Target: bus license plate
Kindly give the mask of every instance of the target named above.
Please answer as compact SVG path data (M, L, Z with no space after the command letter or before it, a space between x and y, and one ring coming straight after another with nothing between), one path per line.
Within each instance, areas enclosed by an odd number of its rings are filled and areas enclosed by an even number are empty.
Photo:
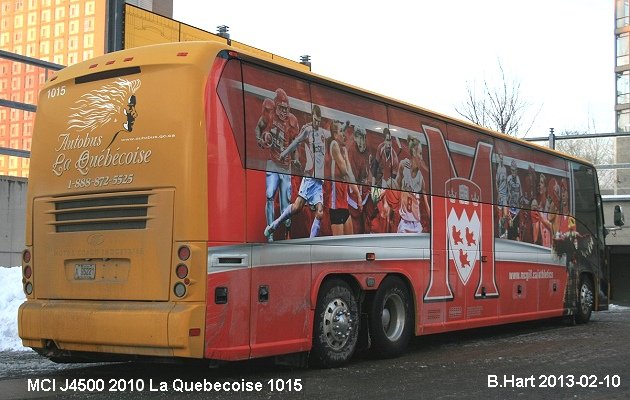
M95 278L96 264L75 264L75 280L94 280Z

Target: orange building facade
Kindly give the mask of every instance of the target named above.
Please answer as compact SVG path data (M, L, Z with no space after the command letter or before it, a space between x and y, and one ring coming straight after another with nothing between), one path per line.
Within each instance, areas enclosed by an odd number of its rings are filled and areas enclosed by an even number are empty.
M63 65L71 65L103 54L105 47L106 0L1 0L0 5L0 49L6 51ZM36 104L40 86L46 81L48 72L42 68L0 59L0 98L28 104ZM30 151L35 113L0 106L0 147ZM28 177L29 159L3 155L0 159L0 175Z

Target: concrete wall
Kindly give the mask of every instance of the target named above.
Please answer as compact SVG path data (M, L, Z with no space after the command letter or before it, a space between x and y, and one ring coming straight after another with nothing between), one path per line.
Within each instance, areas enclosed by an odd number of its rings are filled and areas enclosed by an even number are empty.
M614 226L614 209L615 205L621 205L624 212L625 218L625 224L622 229L611 232L606 238L606 245L630 245L630 196L603 196L604 216L605 226L610 227Z
M630 163L630 138L626 137L617 137L616 140L615 163L621 164L624 163ZM616 172L617 176L616 195L630 195L630 169L624 168L618 168Z
M17 266L21 265L21 253L24 248L25 236L25 221L27 186L27 179L14 177L0 176L0 266Z

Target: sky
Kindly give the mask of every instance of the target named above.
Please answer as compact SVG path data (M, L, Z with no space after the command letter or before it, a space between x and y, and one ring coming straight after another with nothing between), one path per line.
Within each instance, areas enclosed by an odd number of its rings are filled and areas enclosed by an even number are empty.
M558 133L566 130L593 133L606 133L615 131L614 99L614 0L451 0L447 1L421 0L266 1L236 0L218 2L203 0L174 0L174 19L211 32L219 25L227 25L232 39L296 61L304 54L311 55L313 72L460 119L455 109L465 102L468 88L480 88L485 79L491 87L501 84L498 65L502 65L508 82L519 82L521 98L527 105L521 136L534 137L547 136L551 127Z

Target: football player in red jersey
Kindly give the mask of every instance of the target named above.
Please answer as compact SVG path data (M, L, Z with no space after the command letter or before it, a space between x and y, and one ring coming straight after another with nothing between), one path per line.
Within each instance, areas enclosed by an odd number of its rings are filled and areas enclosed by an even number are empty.
M371 208L368 203L371 203L370 189L369 185L371 178L369 164L369 154L367 151L366 131L356 125L353 131L354 145L348 147L348 152L349 168L352 172L356 182L359 186L360 197L353 191L348 192L348 204L353 226L353 232L357 234L369 233L369 224L366 223L365 208Z
M380 186L383 188L394 188L396 175L399 167L398 152L393 151L392 144L392 136L389 128L383 129L384 141L378 146L375 157L374 185Z
M290 157L281 157L282 152L286 149L298 132L299 126L297 119L290 111L288 96L283 89L279 88L274 92L273 109L268 98L263 103L263 110L255 129L257 142L260 146L269 149L269 158L266 164L266 205L265 212L267 224L271 224L274 220L274 199L279 190L280 209L284 210L290 203L291 196ZM290 227L290 219L286 219L285 223L286 227ZM273 241L273 235L266 236L269 242Z

